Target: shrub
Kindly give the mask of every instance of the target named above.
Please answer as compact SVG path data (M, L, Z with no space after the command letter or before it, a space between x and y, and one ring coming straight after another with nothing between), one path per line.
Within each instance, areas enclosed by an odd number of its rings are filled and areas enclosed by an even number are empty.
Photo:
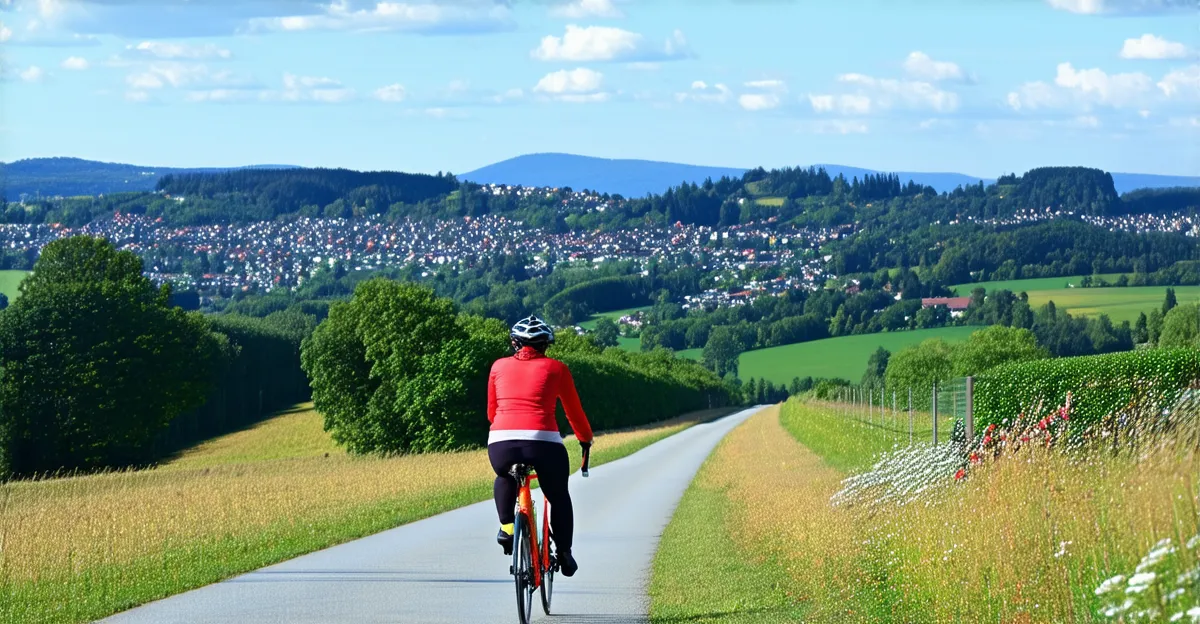
M1079 431L1111 414L1144 407L1163 408L1172 404L1190 387L1200 380L1200 351L1189 349L1152 349L1112 354L1011 363L997 367L976 379L975 402L976 432L989 424L1003 425L1023 413L1042 410L1065 404L1068 392L1072 393L1072 431Z

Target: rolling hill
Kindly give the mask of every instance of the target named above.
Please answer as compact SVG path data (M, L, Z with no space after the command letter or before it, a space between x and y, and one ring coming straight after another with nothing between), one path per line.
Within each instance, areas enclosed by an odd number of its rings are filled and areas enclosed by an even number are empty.
M501 183L534 186L570 187L574 189L587 189L636 197L659 192L685 181L699 183L710 177L716 179L724 175L740 177L747 169L701 166L643 160L598 158L560 153L542 153L519 156L460 175L458 179L481 183ZM1200 177L1168 176L1146 174L1112 173L1117 193L1123 193L1140 188L1200 187ZM995 180L950 172L895 172L903 185L910 181L934 187L939 192L949 191L961 185L978 184L981 180L990 185ZM880 173L876 170L832 164L815 164L836 177L839 173L849 178Z
M257 165L246 167L208 168L180 168L148 167L126 164L91 161L77 158L60 157L19 160L11 163L0 163L0 188L8 201L19 201L23 195L44 197L92 195L131 191L153 191L160 177L170 174L195 173L212 173L245 168L263 168L272 169L293 168L286 165Z
M457 176L459 180L481 183L499 183L532 186L567 187L639 197L664 191L683 182L702 183L706 178L741 177L747 169L740 168L705 166L631 159L607 159L559 153L541 153L519 156ZM59 157L29 159L0 164L0 189L7 201L19 201L21 197L94 195L127 191L153 191L160 177L168 174L211 173L240 169L291 169L291 165L257 165L222 168L167 168L92 161L76 158ZM1200 177L1126 173L1112 173L1116 191L1122 193L1142 188L1200 187ZM895 172L904 185L911 180L941 192L982 181L989 184L995 180L950 172ZM817 164L835 177L840 174L850 178L879 173L875 170L832 164Z

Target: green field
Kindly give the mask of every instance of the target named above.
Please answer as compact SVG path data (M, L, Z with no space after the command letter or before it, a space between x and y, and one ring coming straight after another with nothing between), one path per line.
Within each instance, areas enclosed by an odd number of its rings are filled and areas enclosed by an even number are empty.
M623 316L631 314L636 312L649 310L651 306L638 307L596 314L587 320L580 323L578 325L589 332L594 330L597 321L601 318L610 318L615 322ZM618 346L623 349L628 351L637 352L641 351L641 343L640 338L630 338L622 336L618 338Z
M7 296L10 302L16 299L19 295L19 283L28 275L28 271L12 270L0 270L0 292Z
M846 336L745 352L739 359L739 376L743 379L766 379L778 384L790 382L794 377L841 378L856 381L862 377L871 353L881 346L893 353L929 338L940 337L950 342L963 341L973 332L983 328L973 327L954 327ZM702 349L677 352L678 356L699 359Z
M761 197L756 199L755 198L755 203L762 206L779 207L783 205L785 197Z
M1067 276L1065 277L1037 278L1031 279L1007 280L961 284L950 287L960 296L969 296L973 289L981 287L989 292L1004 289L1018 294L1021 292L1063 289L1078 287L1084 276ZM1110 282L1114 282L1121 274L1102 274L1101 277Z
M1093 316L1106 313L1116 324L1122 321L1135 322L1139 314L1161 306L1167 286L1088 288L1067 287L1067 284L1078 284L1080 277L1063 277L991 282L959 285L954 287L960 294L965 295L973 288L982 287L990 291L1008 289L1015 293L1027 292L1031 307L1038 308L1051 301L1061 310L1065 310L1075 315ZM1200 286L1174 286L1179 303L1200 302ZM1114 280L1120 274L1102 276L1107 280Z

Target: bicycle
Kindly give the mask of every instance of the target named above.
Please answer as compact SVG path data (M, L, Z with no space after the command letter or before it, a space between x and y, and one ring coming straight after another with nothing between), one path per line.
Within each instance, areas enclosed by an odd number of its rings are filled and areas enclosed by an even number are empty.
M550 529L550 502L544 499L541 539L533 529L535 525L531 488L531 482L537 478L531 467L524 464L514 464L508 473L520 484L517 499L513 538L512 561L509 572L514 576L519 620L521 624L529 624L532 617L533 592L539 590L544 613L550 616L554 577L559 568L556 558L550 551L550 543L552 536ZM588 477L590 452L585 450L583 454L581 473L583 477Z

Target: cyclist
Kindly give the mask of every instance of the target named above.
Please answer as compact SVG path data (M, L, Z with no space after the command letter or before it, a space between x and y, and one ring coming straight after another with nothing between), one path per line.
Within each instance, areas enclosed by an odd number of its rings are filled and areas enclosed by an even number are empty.
M555 416L556 402L560 399L572 429L585 452L589 452L593 437L590 425L581 405L570 371L564 363L546 356L545 351L555 341L552 329L537 316L529 316L512 327L510 334L514 355L496 361L491 369L488 386L488 417L491 424L488 443L489 460L495 472L494 496L501 525L497 538L506 555L512 552L516 500L519 484L508 474L511 466L518 463L532 466L536 472L541 489L551 506L551 528L561 572L566 576L573 576L578 566L571 553L573 530L573 509L568 489L569 459Z

